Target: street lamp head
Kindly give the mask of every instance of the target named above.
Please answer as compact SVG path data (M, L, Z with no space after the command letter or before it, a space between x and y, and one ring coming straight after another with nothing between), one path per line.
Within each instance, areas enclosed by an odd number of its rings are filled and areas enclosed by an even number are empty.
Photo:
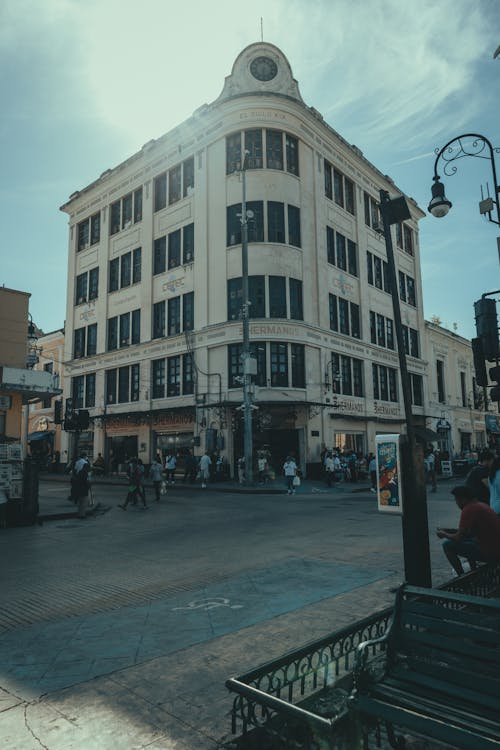
M434 182L431 189L432 191L432 198L427 209L434 217L439 218L446 216L453 204L445 197L444 186L440 181L440 179L437 175L433 178Z

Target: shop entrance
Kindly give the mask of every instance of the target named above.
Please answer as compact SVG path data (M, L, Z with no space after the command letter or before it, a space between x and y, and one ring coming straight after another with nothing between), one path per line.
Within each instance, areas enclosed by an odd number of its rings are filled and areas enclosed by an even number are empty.
M305 458L300 453L300 445L299 430L293 429L270 429L256 432L253 436L254 471L256 466L257 456L260 450L266 452L269 464L277 477L282 476L282 468L287 456L292 455L300 466L299 460ZM234 434L234 455L236 464L238 458L244 454L243 434L243 430L240 430ZM234 475L237 476L237 470Z
M107 437L105 450L106 452L106 460L109 465L111 472L117 472L125 469L121 469L130 459L138 456L138 441L137 436L118 436L114 437Z

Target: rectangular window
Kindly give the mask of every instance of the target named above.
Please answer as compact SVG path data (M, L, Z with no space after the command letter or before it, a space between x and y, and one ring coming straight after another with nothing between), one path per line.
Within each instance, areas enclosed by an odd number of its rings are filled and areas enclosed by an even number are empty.
M120 231L121 223L121 201L117 201L111 205L110 210L110 235L114 235Z
M379 379L380 395L380 399L384 401L389 401L388 380L388 376L387 367L383 366L379 366Z
M181 231L180 229L168 234L168 267L169 269L177 267L181 264Z
M268 202L268 241L273 242L284 243L285 241L284 204L272 201Z
M298 143L298 139L286 133L286 151L287 171L290 173L299 176L299 162Z
M271 342L270 346L271 366L271 387L288 387L288 345L285 343Z
M371 343L376 344L377 344L377 333L376 316L375 312L371 311L370 310L369 316L370 314L370 337Z
M355 198L354 183L346 177L344 177L345 197L345 209L354 216L355 213Z
M161 359L157 360L152 360L152 397L153 399L165 397L165 359Z
M118 349L118 317L114 317L109 319L108 318L107 337L107 350L110 351Z
M347 270L346 243L346 239L343 235L336 231L336 263L337 267L343 270Z
M109 266L109 293L113 292L119 289L119 258L115 258L110 261Z
M242 346L241 344L232 344L228 346L228 388L241 388L242 384L239 379L242 377L243 369L241 360Z
M227 212L227 230L226 245L231 246L241 244L241 234L242 230L241 221L241 204L236 204L227 207L226 214Z
M130 401L138 401L140 394L140 367L138 363L130 366Z
M349 305L348 301L340 297L338 301L339 307L339 327L340 333L347 335L350 333L349 326Z
M351 362L351 358L346 356L341 355L340 359L341 371L341 386L343 395L352 395L352 381Z
M289 244L299 247L301 247L301 237L300 214L300 208L290 205L288 207L288 238Z
M462 406L465 407L467 406L466 379L466 373L464 372L460 372L460 376L461 396Z
M301 344L291 344L291 386L297 388L305 388L305 347Z
M181 357L178 355L167 358L167 395L168 397L180 395L181 373L180 372Z
M168 201L169 205L170 205L180 200L181 196L181 165L179 164L169 170L168 177Z
M192 223L183 227L183 264L187 264L193 262L194 258L194 223Z
M302 285L302 281L291 278L289 279L290 293L290 318L294 320L303 320L303 304Z
M158 211L166 207L167 189L167 176L166 172L155 178L154 183L154 212Z
M274 169L283 170L283 135L281 131L267 129L266 132L266 162L267 168Z
M402 226L403 226L401 222L395 224L396 243L397 247L403 249L403 231Z
M237 278L233 279L229 279L227 283L228 295L227 293L228 309L228 320L235 320L241 317L242 297L242 282L241 278Z
M249 276L249 297L250 301L249 316L251 318L265 318L265 276Z
M85 327L74 330L74 358L81 358L85 356L85 345L86 331Z
M95 356L97 349L97 323L87 326L87 348L86 350L87 356Z
M418 358L419 356L419 346L418 331L414 329L410 328L409 331L409 344L410 352L411 356Z
M375 287L379 289L383 289L382 261L378 256L373 256L374 264L374 283Z
M124 313L119 316L120 347L129 346L130 342L130 313Z
M134 223L137 223L142 220L143 192L141 187L134 192Z
M129 252L122 255L121 258L120 284L121 288L130 286L131 282L131 253Z
M365 223L371 228L376 230L380 228L381 224L378 206L377 202L369 195L365 191L364 196L364 203Z
M183 331L190 331L194 329L194 292L190 292L183 295Z
M187 196L190 190L194 189L194 157L191 157L183 162L183 197Z
M379 401L380 395L378 375L378 365L372 363L373 386L374 399Z
M438 401L441 403L445 403L446 399L445 392L444 369L444 362L440 360L436 360L437 385L438 389Z
M334 231L331 227L327 226L326 229L327 258L329 264L335 265L335 240Z
M73 407L76 409L84 407L84 376L77 376L72 379L72 389Z
M363 397L364 393L363 382L363 362L360 360L352 358L352 362L353 384L353 395L359 397Z
M355 276L359 275L358 274L357 269L357 250L356 245L352 240L347 240L347 247L348 267L347 269L349 273Z
M132 204L133 202L132 195L131 193L122 199L122 229L127 229L131 226L132 222Z
M89 219L86 220L78 224L77 233L77 250L80 251L86 249L89 245L89 236L90 228Z
M350 304L350 308L351 336L355 338L361 338L360 331L360 310L359 305L352 302Z
M386 318L386 336L387 348L394 350L395 349L394 336L394 327L393 322L390 318Z
M325 159L324 164L325 191L325 196L331 200L333 196L333 185L332 170L332 166Z
M396 370L392 368L387 368L388 370L389 392L389 400L392 402L398 402L397 372Z
M107 370L105 374L106 401L107 404L115 404L117 400L116 396L117 380L117 372L116 368L111 370Z
M272 318L287 318L286 292L286 278L283 276L269 276L269 316Z
M87 301L87 281L88 277L87 273L83 273L76 277L76 286L75 301L76 305L82 304Z
M130 371L128 366L118 368L118 403L127 403L130 399Z
M182 355L182 393L185 395L194 394L194 383L193 360L192 355L190 353Z
M90 408L95 407L96 385L96 376L94 372L85 376L85 407Z
M263 156L262 133L262 129L253 129L251 130L246 130L244 134L245 140L245 151L248 152L246 162L247 169L261 169L263 166Z
M139 283L141 280L141 271L142 253L141 248L135 248L132 254L132 284Z
M166 325L165 306L165 301L161 301L153 305L153 332L152 339L161 338L165 336Z
M153 270L153 274L156 275L165 272L166 268L166 237L164 236L155 240L154 243Z
M338 313L337 298L334 294L329 294L329 322L331 330L338 331Z
M264 242L264 222L263 201L251 201L247 203L248 242ZM241 214L241 204L239 211ZM252 215L249 216L250 211Z
M423 393L422 376L416 374L410 373L411 395L411 401L413 405L419 406L423 406Z
M411 228L406 225L403 225L404 241L404 249L406 253L413 256L413 239L412 232Z
M241 133L237 132L226 137L226 174L230 174L241 169Z
M399 287L400 299L405 302L407 301L406 286L406 277L404 273L400 271L399 270L398 276L399 274Z
M368 282L370 285L374 285L374 277L373 262L373 258L374 256L369 252L367 252L367 272Z
M94 268L89 271L88 281L89 291L89 300L97 299L98 295L99 268Z
M180 334L181 323L180 312L180 296L168 299L168 336Z
M334 168L333 173L334 199L335 203L340 206L344 208L344 194L343 175L339 171Z
M407 300L409 305L416 307L415 283L413 278L407 276L406 279L407 292L408 298Z
M90 220L90 244L93 245L99 243L100 239L100 228L101 224L100 217L100 212L92 216Z
M377 314L377 345L384 347L386 346L385 329L385 318L383 315Z
M404 325L402 325L403 348L406 355L409 355L409 342L408 327Z
M254 381L257 386L263 387L267 387L267 369L266 346L264 342L260 342L256 343L251 343L250 348L251 356L257 360L257 374L254 378Z
M386 261L382 261L383 281L383 288L385 292L391 293L391 289L389 275L389 267L387 262Z
M132 311L131 318L132 316L131 337L131 343L134 344L140 343L140 322L141 310L137 309Z

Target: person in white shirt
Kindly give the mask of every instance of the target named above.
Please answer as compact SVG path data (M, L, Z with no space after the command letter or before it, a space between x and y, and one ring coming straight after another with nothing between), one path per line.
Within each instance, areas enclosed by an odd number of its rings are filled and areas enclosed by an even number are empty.
M331 453L327 453L325 457L324 464L326 475L326 479L328 487L331 487L335 482L335 470L334 461L333 457Z
M297 466L295 462L291 456L287 456L286 460L283 466L284 473L287 484L287 494L295 494L295 488L293 482L296 475L297 470Z
M168 484L175 484L175 472L177 464L177 460L174 453L170 453L166 456L165 463L166 479Z
M202 488L206 488L209 478L210 474L210 467L212 463L211 459L208 452L204 452L206 453L200 458L199 467L201 475L202 484Z

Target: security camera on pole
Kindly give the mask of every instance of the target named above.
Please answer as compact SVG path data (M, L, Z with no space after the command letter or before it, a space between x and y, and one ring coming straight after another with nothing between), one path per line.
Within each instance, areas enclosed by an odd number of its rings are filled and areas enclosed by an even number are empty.
M249 324L249 309L250 305L249 294L248 263L248 217L246 207L246 174L248 151L245 151L243 163L241 168L242 182L242 208L241 215L242 237L242 318L243 345L242 350L243 392L244 442L245 473L246 483L250 486L253 482L253 447L252 424L252 413L254 408L252 404L252 375L256 375L256 359L251 356L250 347Z

